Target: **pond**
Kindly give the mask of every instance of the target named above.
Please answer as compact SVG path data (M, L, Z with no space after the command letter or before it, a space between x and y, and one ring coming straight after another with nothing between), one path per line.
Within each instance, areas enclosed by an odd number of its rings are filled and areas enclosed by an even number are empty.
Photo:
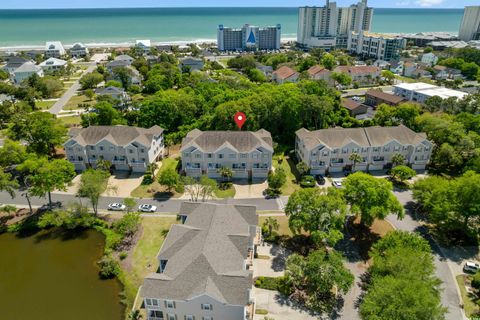
M124 313L124 308L120 303L119 293L122 289L121 284L116 280L100 280L98 276L98 269L96 262L102 255L104 243L103 235L95 231L86 231L70 234L44 231L28 237L19 237L9 233L0 235L0 319L23 320L27 319L44 320L122 320Z

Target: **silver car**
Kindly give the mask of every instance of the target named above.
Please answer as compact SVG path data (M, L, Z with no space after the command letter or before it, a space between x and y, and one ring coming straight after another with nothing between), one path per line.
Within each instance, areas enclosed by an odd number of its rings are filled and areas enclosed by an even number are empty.
M147 204L143 204L139 206L138 209L141 212L155 212L157 209L157 207L153 205Z
M113 211L124 211L126 208L127 207L123 204L119 203L112 203L108 205L108 210Z

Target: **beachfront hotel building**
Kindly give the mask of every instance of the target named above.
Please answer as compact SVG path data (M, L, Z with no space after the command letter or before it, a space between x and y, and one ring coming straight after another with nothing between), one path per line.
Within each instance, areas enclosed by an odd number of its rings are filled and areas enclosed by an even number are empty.
M480 40L480 6L466 6L464 12L464 14L459 33L459 38L464 41Z
M336 47L343 48L347 48L349 34L353 31L357 33L370 30L373 13L373 8L368 7L367 0L362 1L349 7L337 7L336 2L331 2L327 0L325 6L321 7L300 7L298 17L297 46L304 48L322 48L328 50Z
M280 49L281 39L281 25L263 27L263 28L256 26L246 24L241 28L230 28L223 25L219 25L217 31L217 46L220 51L240 51L271 50L276 50Z
M401 51L406 47L406 40L399 36L374 33L363 31L357 32L353 31L349 33L347 47L349 51L363 57L375 58L386 61L396 60L400 58Z
M172 225L157 257L159 266L158 271L147 276L144 280L140 293L147 315L147 320L253 320L255 304L253 293L253 258L261 238L255 206L183 202L179 211L180 223Z
M187 176L198 177L205 174L211 178L220 179L221 177L219 170L224 167L228 168L232 170L234 179L246 179L250 178L254 180L266 179L272 167L273 143L271 135L268 131L261 129L257 131L202 131L194 128L183 140L181 148L182 168Z
M433 145L427 138L425 133L417 133L404 126L400 125L395 127L340 128L335 128L312 131L303 128L297 131L295 148L298 159L308 164L311 174L322 174L340 172L344 170L363 171L375 171L391 167L394 154L402 154L405 160L414 170L422 170L426 168L431 156ZM354 165L350 158L352 152L361 155L362 160Z

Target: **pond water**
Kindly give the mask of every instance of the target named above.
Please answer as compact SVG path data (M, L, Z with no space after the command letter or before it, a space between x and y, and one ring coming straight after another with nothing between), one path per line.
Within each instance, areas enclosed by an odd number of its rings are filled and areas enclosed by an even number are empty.
M0 234L0 319L9 320L23 320L27 319L44 320L122 320L124 313L124 309L120 302L119 294L122 289L121 284L116 280L100 280L98 276L98 269L96 262L102 255L104 243L103 235L95 231L85 231L68 235L57 232L41 232L29 237L18 237L13 234Z

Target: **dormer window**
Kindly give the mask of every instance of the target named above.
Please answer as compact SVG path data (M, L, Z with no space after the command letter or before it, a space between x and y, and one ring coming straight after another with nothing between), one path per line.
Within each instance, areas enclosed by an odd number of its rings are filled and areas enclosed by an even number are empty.
M166 267L168 260L160 260L159 272L162 273L163 273Z

